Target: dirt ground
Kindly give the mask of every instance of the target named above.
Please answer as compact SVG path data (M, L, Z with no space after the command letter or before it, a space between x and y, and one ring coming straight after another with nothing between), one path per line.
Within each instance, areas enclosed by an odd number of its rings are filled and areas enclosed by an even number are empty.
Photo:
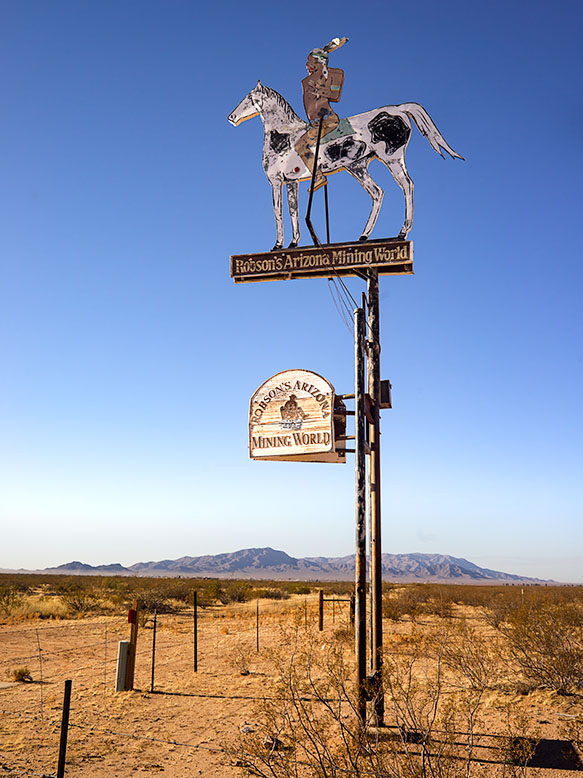
M273 681L269 650L281 644L280 624L291 622L317 624L317 602L314 596L295 596L283 602L259 601L259 652L257 648L256 602L198 610L198 672L194 672L193 614L165 614L158 617L154 688L151 692L153 630L150 625L139 629L134 692L114 692L118 640L130 639L126 615L114 618L101 616L67 621L28 621L0 627L0 775L56 776L65 679L72 679L71 710L65 775L99 778L126 778L135 774L156 775L161 772L172 778L191 776L239 778L246 774L230 751L239 742L241 728L254 725L262 699L270 695ZM582 696L561 696L549 691L517 689L516 685L502 683L485 693L486 716L482 724L480 761L475 764L475 775L504 775L504 767L488 744L488 737L504 734L504 708L509 706L518 719L525 720L540 742L534 762L539 765L527 768L526 775L561 778L583 768L576 751L565 737L564 723L582 714ZM348 607L338 604L332 621L331 605L327 605L324 632L317 634L323 645L335 640L335 631L348 625ZM406 621L383 623L387 650L407 638L414 626ZM14 668L28 666L32 680L14 683L8 677Z

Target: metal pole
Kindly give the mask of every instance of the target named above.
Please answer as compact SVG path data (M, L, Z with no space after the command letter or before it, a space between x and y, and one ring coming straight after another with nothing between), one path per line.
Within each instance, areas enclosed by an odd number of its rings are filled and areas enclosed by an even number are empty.
M57 773L56 778L64 778L65 770L65 762L67 745L69 718L72 681L67 679L65 682L64 697L62 715L60 738Z
M329 213L328 194L327 183L324 187L325 212L326 228L326 240L327 244L330 244L330 234Z
M318 159L321 136L324 116L322 115L319 123L312 175L309 195L307 211L305 220L315 246L321 247L321 244L313 227L311 220L311 210L314 191L314 187L317 170Z
M323 631L324 609L324 594L323 590L319 590L319 631Z
M154 611L153 630L152 653L151 683L151 693L155 692L154 691L155 661L156 643L157 620L157 610Z
M198 632L197 623L198 619L197 614L197 590L194 590L193 597L193 626L194 648L194 672L197 672L198 666Z
M367 353L368 393L372 403L371 411L373 422L369 427L370 460L369 467L370 544L371 548L370 571L370 582L372 598L371 615L371 668L375 683L375 710L378 726L382 725L384 718L384 698L381 681L383 637L382 632L382 552L381 529L380 407L381 397L380 356L380 323L379 288L378 269L370 268L368 274L367 292L368 300L368 321L369 339Z
M366 670L366 465L365 442L364 386L365 378L364 340L364 308L357 308L354 312L355 363L355 478L356 503L355 507L356 533L355 578L355 647L357 670L357 711L363 726L366 721L366 692L365 688Z
M258 653L259 651L259 599L257 599L256 604L256 649Z

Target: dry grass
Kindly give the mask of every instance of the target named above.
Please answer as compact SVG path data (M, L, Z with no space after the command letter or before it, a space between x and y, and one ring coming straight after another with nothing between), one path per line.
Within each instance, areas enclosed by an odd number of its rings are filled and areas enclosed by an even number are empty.
M386 723L390 725L381 738L376 730L360 730L354 714L354 653L348 606L332 620L332 605L326 604L324 632L317 632L317 594L294 594L279 582L239 587L250 594L246 601L216 599L199 611L199 672L192 670L192 588L208 596L218 589L208 581L59 579L38 577L34 580L3 582L3 625L0 629L1 672L9 679L13 668L26 670L33 681L2 689L0 749L2 770L54 773L64 679L74 679L68 769L74 775L104 778L163 773L175 778L189 775L243 777L245 764L270 777L385 775L401 778L532 775L541 778L560 778L568 769L531 767L538 741L583 743L578 655L583 629L580 616L583 599L579 587L499 587L403 586L387 588L386 599L406 606L397 620L384 620ZM113 692L117 641L128 637L126 607L135 595L158 613L155 694L150 694L152 633L150 620L140 625L135 692ZM265 598L259 601L260 651L256 647L256 597L260 590L280 589L290 595L287 599ZM542 659L561 671L561 684L533 671ZM572 670L566 682L565 666Z

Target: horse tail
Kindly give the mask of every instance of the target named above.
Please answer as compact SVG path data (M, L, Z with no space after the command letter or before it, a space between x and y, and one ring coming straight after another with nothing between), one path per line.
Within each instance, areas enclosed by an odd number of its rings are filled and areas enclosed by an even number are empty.
M443 157L442 149L448 152L452 158L464 159L451 148L439 131L437 127L427 112L420 104L414 103L406 103L399 106L413 121L423 136L426 137L433 149Z

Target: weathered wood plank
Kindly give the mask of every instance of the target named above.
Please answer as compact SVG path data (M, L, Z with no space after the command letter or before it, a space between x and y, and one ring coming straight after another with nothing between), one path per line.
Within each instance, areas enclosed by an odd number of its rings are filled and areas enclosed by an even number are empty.
M376 267L380 275L396 275L413 274L413 241L391 239L375 241L331 244L320 247L311 246L273 251L263 253L234 255L230 257L230 274L235 283L314 278L358 275L369 268Z

